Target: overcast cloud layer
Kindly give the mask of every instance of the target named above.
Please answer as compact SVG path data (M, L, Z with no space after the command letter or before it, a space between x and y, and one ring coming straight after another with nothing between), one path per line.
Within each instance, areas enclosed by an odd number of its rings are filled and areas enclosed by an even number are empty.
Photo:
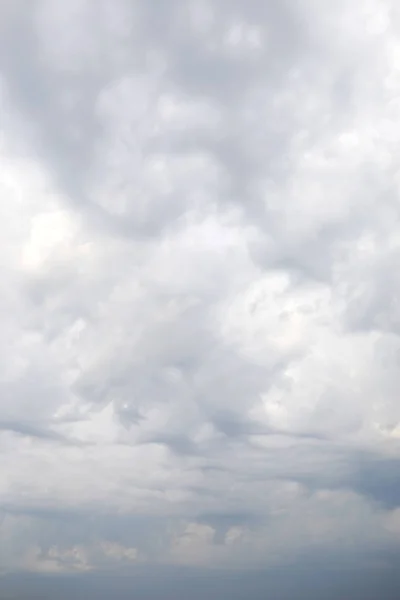
M274 568L319 556L326 568L340 556L359 569L389 566L400 547L400 175L400 9L394 0L320 1L242 0L41 0L29 2L1 0L0 7L0 359L0 570L4 573L101 573L113 569L166 567Z

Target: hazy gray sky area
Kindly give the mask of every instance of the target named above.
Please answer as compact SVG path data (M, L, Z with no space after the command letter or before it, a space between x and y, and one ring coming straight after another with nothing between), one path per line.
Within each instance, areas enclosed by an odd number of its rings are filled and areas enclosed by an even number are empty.
M382 600L400 598L400 5L391 0L0 0L0 599L185 599Z

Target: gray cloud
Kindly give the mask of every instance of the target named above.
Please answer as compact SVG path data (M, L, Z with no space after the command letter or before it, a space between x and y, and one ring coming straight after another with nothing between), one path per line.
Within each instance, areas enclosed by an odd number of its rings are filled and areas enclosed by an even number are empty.
M110 570L136 566L162 575L164 568L277 568L321 557L323 573L335 556L366 553L390 569L400 541L399 442L398 230L398 14L390 0L319 6L308 0L299 3L250 1L188 2L74 0L64 5L51 0L0 6L1 202L0 477L2 571L75 575L68 585L83 585L77 574L90 573L90 587Z

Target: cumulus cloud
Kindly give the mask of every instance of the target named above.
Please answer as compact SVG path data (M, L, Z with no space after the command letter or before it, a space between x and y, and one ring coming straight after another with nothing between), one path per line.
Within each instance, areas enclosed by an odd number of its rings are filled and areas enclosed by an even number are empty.
M78 0L66 3L42 0L34 3L1 3L0 266L1 270L0 457L1 569L6 572L96 573L134 565L248 568L281 566L306 556L347 556L358 563L397 552L399 543L400 329L398 260L400 249L397 157L399 109L399 13L390 0L352 3L278 2Z

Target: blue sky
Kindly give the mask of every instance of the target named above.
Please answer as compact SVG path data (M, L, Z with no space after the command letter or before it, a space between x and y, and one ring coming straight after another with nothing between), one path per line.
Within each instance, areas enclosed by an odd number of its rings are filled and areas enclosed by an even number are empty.
M116 573L140 571L145 585L157 585L169 568L174 578L192 568L202 577L225 578L224 573L243 573L243 598L250 573L278 574L289 568L296 583L296 565L315 565L315 575L351 565L353 591L371 571L393 590L392 571L400 542L400 331L399 224L400 10L389 0L328 1L196 0L39 0L35 2L0 2L0 327L0 569L4 583L54 577L96 585Z

